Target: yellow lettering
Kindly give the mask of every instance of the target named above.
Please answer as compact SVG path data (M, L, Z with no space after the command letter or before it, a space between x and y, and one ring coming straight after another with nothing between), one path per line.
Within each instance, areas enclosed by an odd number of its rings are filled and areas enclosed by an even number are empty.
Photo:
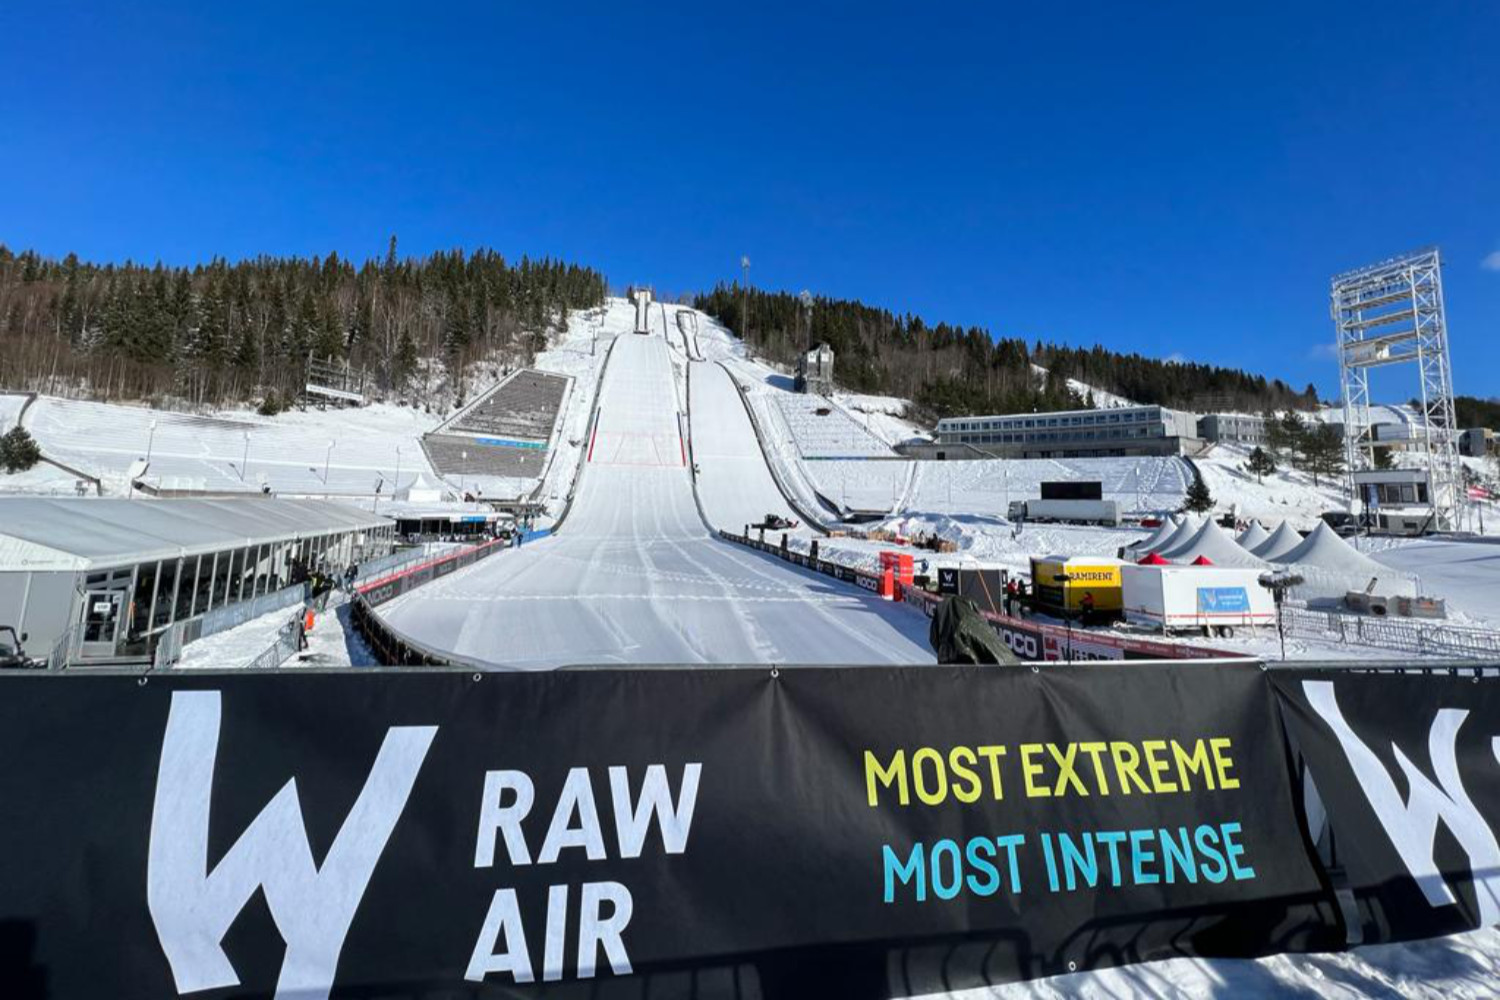
M1240 783L1237 778L1228 776L1228 772L1233 766L1233 761L1226 753L1232 741L1228 738L1214 738L1209 741L1215 764L1220 789L1234 789L1240 787Z
M918 797L924 804L933 805L941 803L947 796L947 781L943 758L939 752L931 748L920 748L913 754L911 765L913 783ZM925 780L922 765L924 761L931 761L934 766L936 790L929 790Z
M1091 757L1100 794L1107 796L1110 792L1102 755L1108 746L1103 742L1084 742L1077 745L1079 749Z
M1003 790L999 758L1006 754L1006 747L1002 745L989 745L976 748L978 753L989 761L993 788L993 796L996 801L1003 800Z
M1034 763L1032 757L1041 754L1044 748L1042 744L1021 744L1020 749L1023 760L1022 768L1027 797L1048 797L1052 794L1050 789L1044 785L1038 786L1033 779L1042 774L1043 764Z
M1193 742L1191 755L1176 741L1172 741L1172 750L1177 766L1181 790L1186 793L1192 790L1189 778L1190 773L1200 774L1208 790L1214 789L1214 775L1211 769L1208 754L1202 739Z
M874 808L878 805L877 780L888 789L895 783L900 804L905 806L909 803L904 750L896 750L888 767L882 767L879 761L872 752L867 750L864 755L865 768L869 805Z
M1110 742L1109 747L1113 757L1117 776L1123 794L1131 794L1130 782L1133 782L1140 792L1149 794L1150 790L1137 772L1141 757L1133 744L1126 742Z
M1052 795L1057 796L1064 795L1064 785L1071 784L1080 796L1087 796L1088 792L1076 773L1075 766L1078 744L1066 744L1067 749L1065 754L1060 752L1055 744L1047 744L1052 757L1059 763L1059 773Z
M977 802L981 794L982 786L978 776L971 766L977 763L977 758L973 750L967 747L955 747L949 753L949 768L953 773L951 788L953 796L965 803Z
M1170 769L1170 763L1165 757L1167 746L1166 742L1161 740L1148 740L1142 742L1142 749L1145 755L1148 770L1154 791L1158 793L1172 793L1178 790L1177 785L1164 779L1163 775Z

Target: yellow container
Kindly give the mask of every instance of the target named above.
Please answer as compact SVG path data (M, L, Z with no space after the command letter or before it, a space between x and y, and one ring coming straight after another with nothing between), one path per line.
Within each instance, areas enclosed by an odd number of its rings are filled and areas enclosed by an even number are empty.
M1085 595L1092 595L1092 610L1102 613L1120 613L1123 608L1123 590L1119 560L1093 557L1032 557L1031 570L1035 603L1039 609L1073 613L1080 613L1085 607Z

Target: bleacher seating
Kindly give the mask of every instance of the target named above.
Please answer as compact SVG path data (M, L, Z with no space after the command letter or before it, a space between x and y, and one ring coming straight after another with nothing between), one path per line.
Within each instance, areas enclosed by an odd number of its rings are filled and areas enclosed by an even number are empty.
M544 470L553 429L570 381L567 377L523 368L423 438L428 459L439 474L446 476L488 476L536 479Z
M430 462L439 473L445 476L493 476L519 478L534 478L540 476L545 466L547 451L545 447L531 448L485 444L482 440L459 436L429 434L424 437L423 444Z
M800 454L805 458L857 457L862 458L895 458L895 454L889 446L839 407L833 406L823 397L809 394L777 393L774 398Z
M434 433L491 435L522 440L546 442L549 438L569 381L566 377L526 369L518 372L500 384L479 401L458 414Z

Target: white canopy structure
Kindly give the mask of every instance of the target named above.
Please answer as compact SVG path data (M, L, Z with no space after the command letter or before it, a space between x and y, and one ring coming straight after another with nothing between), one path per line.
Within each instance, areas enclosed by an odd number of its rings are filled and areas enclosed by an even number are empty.
M1248 527L1235 538L1236 543L1247 551L1251 551L1270 537L1270 533L1265 530L1258 521L1251 521Z
M263 498L185 499L57 498L58 497L0 497L0 572L77 571L195 555L256 544L267 544L338 532L356 532L390 526L390 520L356 508L322 501Z
M1149 547L1143 547L1135 551L1140 555L1144 555L1150 552L1155 552L1168 559L1167 551L1180 546L1190 541L1202 527L1203 519L1191 514L1186 514L1167 538Z
M1339 598L1351 590L1363 591L1375 580L1373 592L1385 596L1415 594L1415 581L1407 574L1380 563L1355 549L1326 524L1321 524L1296 548L1274 560L1288 565L1304 578L1304 583L1292 591L1295 596L1309 600Z
M394 495L396 500L417 504L435 503L442 502L444 498L444 490L428 481L423 475L419 474L410 484L397 490Z
M1160 553L1163 558L1178 562L1192 562L1202 556L1214 565L1241 568L1263 568L1269 566L1266 562L1254 556L1241 547L1211 519L1207 519L1193 538L1183 544Z
M1250 550L1254 556L1270 561L1278 561L1280 557L1300 546L1304 539L1288 522L1283 521L1271 535L1259 545Z
M1163 520L1147 538L1139 540L1131 545L1126 547L1127 551L1143 555L1151 551L1157 546L1163 543L1175 533L1182 521L1181 516L1175 515Z

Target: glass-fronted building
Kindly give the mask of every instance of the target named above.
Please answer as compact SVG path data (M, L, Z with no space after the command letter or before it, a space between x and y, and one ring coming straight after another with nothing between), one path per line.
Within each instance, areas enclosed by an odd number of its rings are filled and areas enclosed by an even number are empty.
M942 457L962 458L975 451L995 457L1016 458L1094 457L1136 455L1170 455L1195 450L1198 443L1196 416L1156 405L1102 409L990 416L945 418L937 423L937 446L952 446L962 449Z
M25 649L29 656L47 658L63 642L76 663L130 663L148 660L160 635L175 624L300 584L312 572L339 575L348 565L388 555L394 548L395 522L369 512L331 502L269 498L163 499L0 497L0 622L26 634Z

